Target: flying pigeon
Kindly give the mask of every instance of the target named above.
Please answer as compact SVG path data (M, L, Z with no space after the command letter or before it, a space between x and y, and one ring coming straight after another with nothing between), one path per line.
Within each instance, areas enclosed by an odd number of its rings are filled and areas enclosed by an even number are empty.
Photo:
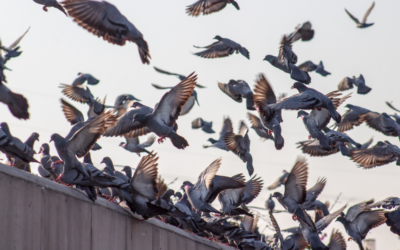
M28 101L27 100L23 95L19 94L13 92L0 81L0 102L1 102L7 105L10 111L13 115L15 118L26 120L30 118L30 115L28 111L29 107Z
M359 74L361 75L357 78L356 78L353 76L352 78L346 77L342 79L338 86L338 90L343 91L348 90L353 88L353 84L357 86L357 93L360 94L366 94L370 92L371 90L371 88L367 86L366 87L365 80L362 74Z
M331 73L326 71L324 68L323 62L321 60L320 63L318 65L313 63L312 61L306 61L298 66L299 69L304 71L306 72L310 72L314 71L325 77L326 76L331 74Z
M361 115L367 114L367 113L371 112L370 110L357 106L349 104L348 103L345 107L349 109L346 112L342 117L342 118L341 122L334 125L334 130L336 127L339 132L344 132L353 129L354 126L359 126L364 121L361 121Z
M90 85L97 85L99 82L99 80L94 77L90 74L86 73L80 73L79 71L78 76L74 81L73 80L72 86L78 86L84 84L86 82Z
M296 28L296 31L288 36L288 37L292 37L292 42L294 42L300 39L303 41L310 41L313 37L315 32L314 31L310 22L308 21L304 23L303 23L301 27L300 28Z
M9 59L17 57L21 55L22 51L18 51L20 47L18 45L20 42L24 37L28 31L29 31L30 27L24 32L26 33L23 34L15 41L9 46L7 47L3 46L2 47L0 43L0 49L2 49L7 52L4 57L4 64L6 64Z
M117 97L114 104L114 111L116 114L117 119L126 113L128 109L132 107L135 101L141 101L138 99L130 94L122 94L118 96Z
M290 173L285 170L283 170L283 175L281 176L269 186L268 187L267 186L268 190L273 190L285 184L289 175L289 174Z
M385 113L380 114L376 112L369 112L360 116L360 121L361 123L365 121L367 125L371 128L384 134L384 135L398 137L399 137L400 140L400 125L388 115Z
M288 62L288 67L282 64L280 60L276 57L272 55L267 55L264 59L264 61L268 61L270 64L279 69L287 73L289 73L292 79L298 81L308 84L311 82L311 78L307 72L300 69L297 66L290 62Z
M238 3L234 0L198 0L197 2L187 7L186 12L189 16L196 16L196 17L203 13L203 15L206 15L221 11L221 10L225 8L227 4L231 4L238 10L240 10Z
M201 118L196 118L196 119L192 121L192 128L195 129L201 128L203 131L210 134L215 133L215 132L212 128L212 122L207 122L205 121Z
M361 22L349 12L345 9L346 12L353 21L356 22L357 26L357 28L366 28L373 25L375 23L366 23L368 17L374 7L375 3L373 2L372 4L365 14Z
M400 165L400 159L399 161L400 153L400 149L398 146L394 145L387 141L381 142L383 141L378 141L376 145L370 148L352 151L351 154L351 159L365 169L370 169L379 166L385 165L390 163L396 161L396 165Z
M39 4L44 5L43 8L43 10L47 12L48 11L47 8L49 7L53 7L58 9L62 12L67 16L68 16L66 12L62 6L56 1L58 0L35 0L33 1Z
M250 113L247 113L249 119L252 125L251 128L256 132L258 136L264 140L264 141L269 139L273 141L274 141L274 136L267 131L269 130L265 128L262 123L260 119L256 116Z
M240 80L234 81L236 80L231 80L226 84L222 83L218 83L218 88L219 86L220 90L226 94L234 100L239 103L241 103L244 97L246 100L246 106L248 110L254 110L253 93L250 88L246 81Z
M222 149L228 151L227 145L226 144L224 140L226 134L231 133L233 133L233 130L232 123L229 117L225 118L224 117L223 126L221 130L219 140L212 139L214 138L210 138L207 140L213 144L211 145L204 145L203 147L205 148L214 147Z
M128 138L126 136L126 143L124 142L122 142L118 145L120 146L126 150L133 153L137 153L140 158L140 152L146 152L147 154L151 154L150 153L146 148L146 147L150 147L154 142L155 140L155 136L149 136L147 140L145 142L141 143L140 144L139 139L138 137Z
M158 72L163 74L176 76L178 77L180 81L184 80L187 76L175 73L172 73L161 69L156 67L153 68ZM155 84L153 84L153 86L159 89L164 89L171 88L173 87L162 87L160 88L160 86ZM196 87L199 88L204 88L206 87L199 84L196 84Z
M233 54L234 52L239 53L239 52L245 57L250 60L249 53L247 49L239 44L227 38L222 38L222 37L218 35L213 38L219 41L217 41L212 44L205 47L203 47L193 46L196 48L206 48L207 50L200 52L194 54L196 55L205 58L221 58L226 57Z

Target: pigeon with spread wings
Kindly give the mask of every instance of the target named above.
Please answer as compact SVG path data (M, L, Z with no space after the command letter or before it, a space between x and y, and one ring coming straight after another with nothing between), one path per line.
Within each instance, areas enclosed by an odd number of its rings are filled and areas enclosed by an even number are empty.
M214 147L222 149L228 151L227 145L226 144L224 140L225 134L230 133L234 132L233 131L232 123L229 117L225 117L227 118L224 118L222 129L220 133L220 136L218 140L212 139L214 138L209 138L208 141L213 144L211 145L204 145L203 147L205 148Z
M349 12L345 9L346 12L353 21L357 24L357 28L366 28L371 26L375 23L366 23L368 17L374 7L375 3L373 2L372 4L365 14L361 22Z
M222 92L223 92L237 102L240 103L242 102L244 97L246 100L246 108L249 110L254 110L253 92L251 90L248 84L248 83L243 80L231 80L226 84L222 83L218 83L218 86Z
M385 165L390 163L396 161L396 165L400 165L400 159L399 161L400 153L400 148L396 146L387 141L379 141L376 145L370 148L352 151L350 156L352 160L358 164L365 169L370 169L379 166Z
M230 3L231 4L238 10L240 10L240 8L238 4L235 0L198 0L197 2L187 7L186 11L189 16L196 16L196 17L203 13L203 15L206 15L221 11L223 9Z
M195 55L205 58L221 58L226 57L233 54L234 52L239 53L240 53L249 60L249 53L247 49L239 44L227 38L222 38L221 36L217 35L217 36L213 38L218 40L218 41L208 46L204 47L193 46L196 48L206 48L206 50L201 52L195 53Z

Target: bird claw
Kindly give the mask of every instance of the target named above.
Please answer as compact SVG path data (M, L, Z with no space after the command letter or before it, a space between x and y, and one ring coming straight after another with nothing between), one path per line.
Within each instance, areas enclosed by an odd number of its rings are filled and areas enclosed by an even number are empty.
M159 144L164 142L164 141L166 137L167 136L162 136L157 140Z
M350 238L349 236L348 241L352 241L353 240L351 236Z
M308 136L309 141L312 137L311 135L308 135Z
M297 221L298 219L298 217L294 214L293 213L292 218L293 220Z
M268 134L270 137L273 133L273 130L268 130Z
M45 6L44 5L43 10L47 12L48 10L47 11L47 6Z

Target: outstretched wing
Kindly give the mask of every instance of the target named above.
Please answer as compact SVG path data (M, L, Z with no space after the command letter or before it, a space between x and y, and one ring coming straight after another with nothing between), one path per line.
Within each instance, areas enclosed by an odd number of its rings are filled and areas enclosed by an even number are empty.
M360 23L358 19L351 14L351 13L346 10L348 9L345 9L346 12L352 20L358 24Z
M372 4L365 14L362 20L362 23L366 23L368 17L374 7L375 3L373 2Z

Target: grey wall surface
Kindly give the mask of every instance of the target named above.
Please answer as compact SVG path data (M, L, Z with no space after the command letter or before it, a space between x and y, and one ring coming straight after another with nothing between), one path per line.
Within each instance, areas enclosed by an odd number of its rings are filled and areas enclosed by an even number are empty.
M184 249L197 250L220 249L232 249L232 248L207 240L164 223L156 219L141 222L135 219L132 213L117 205L100 198L94 203L82 192L8 166L0 164L0 249L15 250L126 250L136 249L145 250L179 250Z

